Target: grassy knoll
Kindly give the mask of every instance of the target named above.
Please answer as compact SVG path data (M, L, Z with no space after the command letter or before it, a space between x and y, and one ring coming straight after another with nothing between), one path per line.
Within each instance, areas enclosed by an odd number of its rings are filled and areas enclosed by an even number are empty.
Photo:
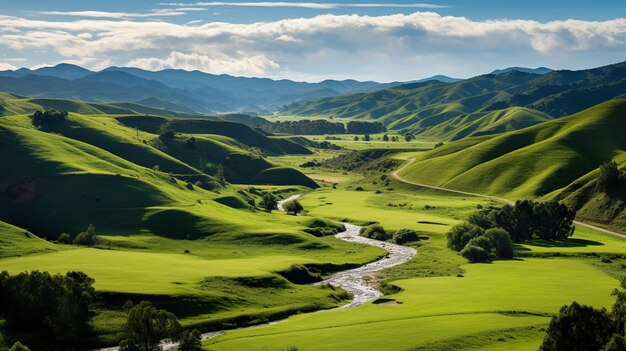
M548 320L546 316L557 310L560 306L573 300L596 306L611 306L610 291L618 285L617 281L590 265L573 260L555 259L551 260L529 259L522 261L502 261L491 264L467 265L463 267L466 272L464 278L452 277L417 278L394 282L405 291L389 296L402 304L381 305L371 304L351 310L338 310L317 314L294 317L285 322L266 327L228 333L206 343L207 349L218 350L278 349L291 345L308 350L324 350L329 348L347 350L378 349L405 349L452 338L500 329L517 328L545 324Z
M36 236L28 231L4 222L0 221L0 258L23 256L34 254L39 254L43 253L54 252L60 249L57 245L55 245Z

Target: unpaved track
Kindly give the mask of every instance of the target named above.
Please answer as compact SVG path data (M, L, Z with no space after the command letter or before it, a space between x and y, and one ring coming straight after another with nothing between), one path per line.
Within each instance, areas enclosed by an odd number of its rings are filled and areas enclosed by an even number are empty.
M342 306L341 308L347 308L359 306L364 304L383 295L383 293L376 289L378 282L375 277L375 273L383 269L401 264L409 260L416 254L416 249L391 243L366 238L359 236L361 227L348 223L343 223L346 230L335 235L339 239L347 241L379 247L389 252L386 256L378 260L357 268L338 272L333 274L328 278L320 282L315 285L328 284L344 289L353 296L353 300L348 304ZM178 345L168 340L164 340L161 344L163 350L176 350ZM227 331L216 331L202 334L202 341L207 340L217 336ZM283 211L283 204L288 201L296 199L302 194L296 194L278 202L277 206L279 210ZM259 327L280 322L280 320L272 322L249 327L239 328L230 330L240 330ZM118 351L119 347L112 347L98 350L99 351Z
M401 177L398 173L409 166L416 161L414 158L410 158L402 167L391 173L392 177L397 180L404 183L421 187L453 193L457 194L464 195L487 198L502 202L509 204L514 204L514 202L510 200L504 198L482 194L467 192L446 188L428 185L407 180ZM626 235L616 232L600 227L586 223L578 221L574 221L574 224L585 227L593 229L601 232L620 237L624 237Z

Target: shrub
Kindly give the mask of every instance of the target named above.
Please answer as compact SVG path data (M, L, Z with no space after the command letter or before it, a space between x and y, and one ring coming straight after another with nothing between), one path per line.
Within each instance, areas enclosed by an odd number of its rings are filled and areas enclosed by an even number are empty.
M291 214L293 215L297 215L301 212L303 211L303 206L295 199L294 199L283 204L283 208L286 212Z
M364 188L360 186L359 186L354 189L357 191L364 191Z
M468 244L459 252L464 258L468 259L471 263L484 262L488 260L490 256L488 252L482 248L474 245Z
M70 235L66 233L63 233L58 237L57 241L62 244L69 244L73 241L72 240Z
M494 214L491 210L486 212L482 212L471 214L468 219L469 223L476 225L484 229L488 229L493 228L497 226L495 222Z
M493 228L485 231L484 236L490 240L495 250L496 257L505 258L513 258L513 245L510 238L509 234L504 229L498 228Z
M373 225L367 226L363 228L362 229L360 235L368 238L377 240L384 241L388 239L388 235L382 226L378 225L379 224L375 224Z
M96 230L94 226L90 224L86 232L82 232L80 233L74 238L73 243L77 245L88 246L93 246L97 244L98 242L98 238L96 234Z
M486 237L481 235L474 238L469 241L467 245L479 247L483 249L488 253L492 252L493 248L493 245L491 241Z
M68 115L67 111L61 111L61 112L51 109L43 112L39 110L35 111L31 117L33 125L38 126L45 126L59 123L64 122Z
M484 230L480 227L469 223L461 223L453 226L447 234L447 246L452 249L456 251L461 251L467 244L470 240L483 234Z
M395 243L401 245L410 242L418 241L420 239L419 238L417 234L414 230L408 229L402 229L393 234L393 239Z

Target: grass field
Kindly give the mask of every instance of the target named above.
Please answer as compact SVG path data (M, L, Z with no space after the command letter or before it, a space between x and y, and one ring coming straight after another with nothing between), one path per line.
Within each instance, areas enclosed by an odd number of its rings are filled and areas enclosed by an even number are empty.
M462 268L466 271L463 278L450 277L421 278L398 281L393 283L404 289L401 293L388 296L402 304L380 305L370 304L351 310L338 310L309 315L292 317L288 321L265 327L227 333L205 343L207 350L274 350L293 345L303 350L318 350L339 349L344 350L409 349L465 335L488 332L499 329L518 328L547 324L548 317L561 306L574 300L599 307L604 306L609 307L612 301L610 291L617 286L617 281L590 265L573 260L554 259L550 260L528 259L523 261L503 261L490 264L467 265ZM536 346L538 340L532 340L517 346L522 350L527 346Z

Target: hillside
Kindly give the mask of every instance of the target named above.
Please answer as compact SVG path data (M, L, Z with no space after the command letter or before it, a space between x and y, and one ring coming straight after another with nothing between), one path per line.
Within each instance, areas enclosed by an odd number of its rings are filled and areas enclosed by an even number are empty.
M29 228L39 234L56 237L63 231L80 229L93 222L112 233L128 231L164 233L172 228L161 224L158 218L176 214L187 219L186 225L174 231L180 233L212 233L216 229L206 230L209 221L193 209L195 201L205 198L212 199L218 196L206 191L218 187L215 177L221 164L226 181L248 183L259 178L258 184L300 185L316 187L315 183L298 171L286 169L291 177L285 177L275 173L276 166L260 158L254 153L250 144L220 134L220 127L231 135L248 141L256 147L281 154L289 153L287 145L300 151L303 147L286 141L276 142L242 125L211 122L213 134L197 130L197 145L184 147L190 135L177 134L174 139L160 143L157 135L129 128L110 116L92 117L71 113L63 123L35 128L28 116L22 115L0 118L0 140L5 162L12 166L3 168L0 175L3 198L0 218L9 218L11 223ZM228 230L229 214L219 227ZM220 218L223 211L214 209L208 212ZM71 228L64 220L69 217L82 219L71 222ZM130 121L147 117L127 116L123 120ZM186 120L180 119L173 125L184 125ZM27 207L16 206L23 202L28 203ZM113 189L126 189L122 193ZM201 156L189 157L190 153Z
M447 83L432 81L408 84L381 91L317 99L310 102L289 104L281 111L283 115L329 117L374 120L380 121L392 130L411 131L421 136L451 140L470 135L492 134L533 125L547 120L575 113L612 98L626 96L626 62L613 65L581 71L552 71L548 73L536 74L513 69L500 73L483 75L457 82ZM483 126L494 124L493 113L511 116L512 120L504 125L479 129L475 124L468 130L464 128L483 116L484 121L476 123Z
M574 183L578 184L574 189L583 188L587 182L591 181L599 165L613 159L622 167L626 166L626 121L623 117L626 113L626 99L614 99L576 114L517 131L509 132L491 138L475 137L454 142L424 154L416 154L416 162L402 172L402 176L412 181L466 191L503 196L513 199L547 196L553 197L562 189Z

